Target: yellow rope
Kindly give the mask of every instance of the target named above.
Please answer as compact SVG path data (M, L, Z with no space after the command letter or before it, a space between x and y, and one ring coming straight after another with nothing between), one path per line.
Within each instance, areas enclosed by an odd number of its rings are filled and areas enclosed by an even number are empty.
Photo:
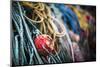
M61 25L63 24L59 24L59 25L62 29L62 32L59 32L55 31L54 26L53 28L53 24L56 26L52 20L54 20L54 18L52 18L51 14L51 10L46 4L42 3L38 3L26 2L22 2L21 5L24 6L28 7L28 8L32 9L33 15L32 13L32 18L29 18L26 14L25 17L31 21L32 21L33 25L35 23L39 23L40 27L40 31L44 34L46 34L50 35L53 39L54 44L50 47L55 47L57 51L58 49L58 41L56 37L62 37L62 34L64 36L65 29L64 31L63 27L65 27ZM36 15L37 15L37 16L36 17ZM60 23L61 23L61 22L60 21Z
M80 10L76 8L73 6L71 6L71 7L78 17L80 25L81 28L86 31L87 29L88 31L89 25L87 19L86 21L86 16L88 13L87 12L82 10L83 9Z

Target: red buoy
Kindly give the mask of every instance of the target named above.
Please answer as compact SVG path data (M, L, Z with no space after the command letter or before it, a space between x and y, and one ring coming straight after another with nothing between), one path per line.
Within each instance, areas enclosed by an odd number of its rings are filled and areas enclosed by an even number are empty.
M49 55L49 54L54 52L54 41L53 40L49 35L43 34L44 35L40 35L35 38L34 43L35 41L35 45L37 49L37 51L38 51L40 55L45 56Z

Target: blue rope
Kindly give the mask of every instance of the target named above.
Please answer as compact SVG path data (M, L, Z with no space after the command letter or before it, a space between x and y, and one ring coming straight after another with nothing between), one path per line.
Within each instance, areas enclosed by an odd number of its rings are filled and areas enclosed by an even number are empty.
M68 23L73 31L75 32L73 33L80 34L80 27L78 19L75 13L67 6L63 4L55 4L55 8L56 6L60 11L62 14L63 19L65 26L67 22Z

